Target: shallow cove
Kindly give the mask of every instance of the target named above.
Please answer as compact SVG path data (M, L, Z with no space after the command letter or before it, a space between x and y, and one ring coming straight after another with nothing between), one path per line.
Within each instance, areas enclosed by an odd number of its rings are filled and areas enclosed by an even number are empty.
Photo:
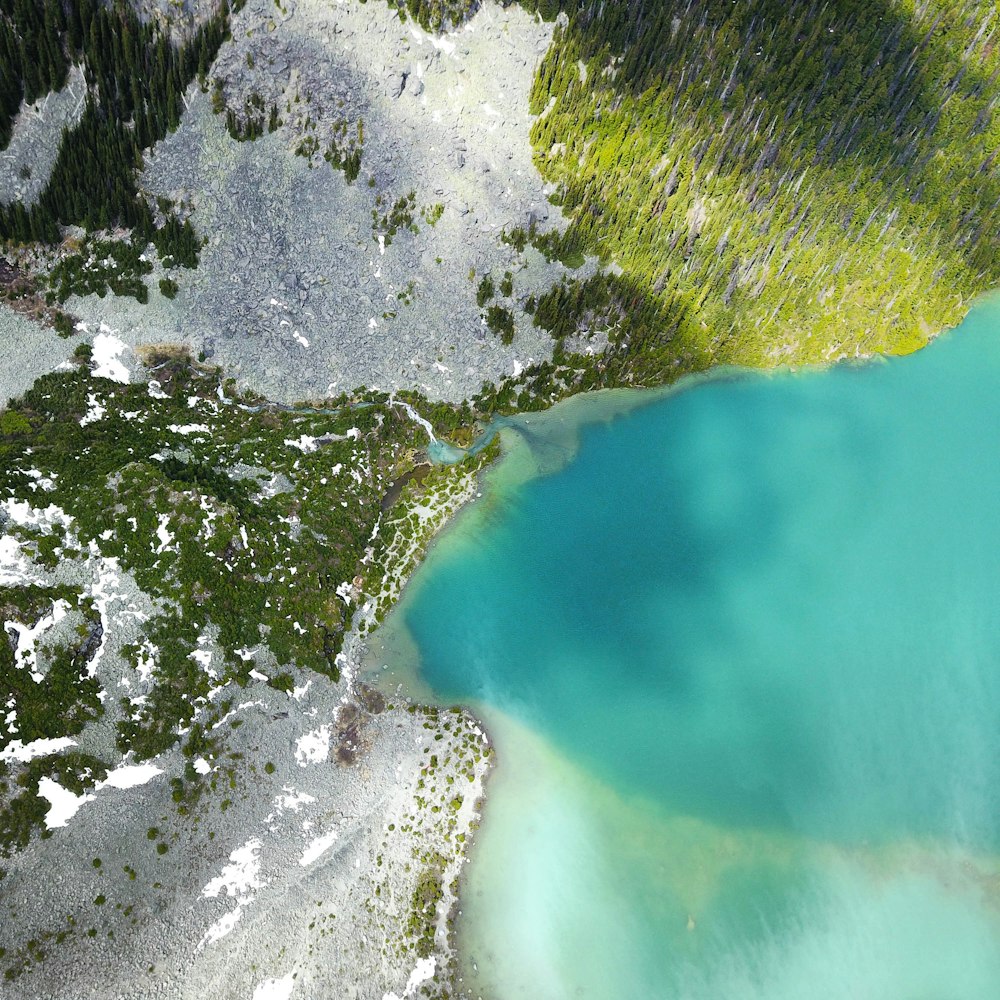
M990 1000L1000 995L1000 298L977 305L961 328L911 357L797 374L728 374L658 397L601 394L522 421L504 434L511 453L489 478L481 500L461 516L432 553L382 633L378 661L393 664L404 681L415 666L439 700L470 702L483 714L498 744L499 765L466 888L460 925L468 981L489 998L800 1000L805 997L887 1000Z

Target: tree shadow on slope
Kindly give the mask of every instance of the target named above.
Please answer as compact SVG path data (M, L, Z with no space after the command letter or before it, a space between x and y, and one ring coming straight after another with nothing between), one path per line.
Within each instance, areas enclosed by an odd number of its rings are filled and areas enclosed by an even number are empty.
M617 4L579 3L542 65L534 94L534 110L540 113L553 95L568 120L599 132L599 120L631 102L633 125L650 145L676 154L678 134L685 133L682 153L656 182L665 200L674 193L680 171L736 175L757 212L775 202L780 190L807 169L831 170L849 186L877 188L888 210L940 228L943 237L977 269L996 270L997 237L984 217L1000 204L1000 182L991 167L993 152L988 138L999 67L990 72L993 11L973 0L959 7L925 0L911 18L886 0L857 4L849 0L704 0L700 4L666 0L634 0ZM603 190L591 183L567 196L568 208L588 199L599 209ZM845 230L861 228L866 220L845 216ZM947 153L947 163L934 162L941 150Z

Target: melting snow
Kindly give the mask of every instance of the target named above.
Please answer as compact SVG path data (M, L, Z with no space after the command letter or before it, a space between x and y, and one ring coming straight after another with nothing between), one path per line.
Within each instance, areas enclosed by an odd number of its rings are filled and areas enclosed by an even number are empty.
M230 863L224 867L219 876L209 882L202 890L202 898L216 898L224 892L228 897L239 897L264 885L260 878L261 861L258 854L262 846L260 839L252 838L243 845L235 849L230 855Z
M0 536L0 586L14 585L32 581L34 577L27 559L22 556L20 543L17 539L9 535Z
M85 426L90 423L95 422L103 418L106 413L106 408L100 404L95 393L88 393L88 411L80 420L80 426Z
M298 440L285 439L284 445L297 448L306 454L317 451L316 438L306 435L302 435Z
M204 424L188 424L184 425L170 424L167 429L172 432L183 435L188 435L198 433L210 433L210 428Z
M333 845L337 838L337 831L334 830L310 842L299 861L300 866L306 867L314 862Z
M151 677L152 671L155 664L155 656L159 651L157 647L151 643L148 639L144 639L137 653L136 658L137 668L139 675L139 680L144 683Z
M173 540L174 537L167 527L170 519L169 515L165 514L158 514L158 521L157 536L160 541L159 547L154 550L155 554L160 554L164 552Z
M436 968L436 957L432 957L418 959L417 963L410 975L402 999L394 993L383 994L383 1000L403 1000L414 995L418 987L433 978Z
M0 505L13 523L22 526L36 528L44 531L57 524L66 527L72 526L72 518L61 508L53 504L43 509L35 509L26 501L6 499Z
M243 910L254 898L254 891L261 888L266 884L261 878L261 864L259 853L262 845L260 839L252 838L241 847L235 849L230 855L230 864L226 865L219 876L208 883L202 891L202 898L214 898L224 893L228 897L237 899L236 907L211 925L199 944L198 950L222 938L233 929L241 917Z
M290 810L294 812L299 812L303 805L317 802L316 797L304 792L299 792L288 786L284 786L283 789L284 794L277 796L274 801L275 807L282 811Z
M305 767L312 763L320 763L326 760L329 754L330 730L329 726L323 726L318 729L306 733L299 737L296 742L295 757L301 767Z
M33 680L39 684L45 677L36 671L36 644L39 636L64 618L70 606L64 599L54 601L51 613L44 616L32 627L13 621L4 622L4 631L17 633L17 644L14 656L16 666L29 669Z
M238 903L235 909L229 912L211 925L197 947L199 951L207 945L215 942L230 933L242 916L243 903Z
M295 986L294 974L290 973L279 979L269 979L262 982L255 988L252 1000L289 1000Z
M130 373L123 363L119 360L119 356L126 347L124 342L111 334L110 329L101 323L101 332L95 337L92 347L95 366L92 373L96 377L106 378L124 384L128 384L130 380Z
M55 487L55 481L56 475L48 476L43 476L40 470L32 469L24 471L24 474L33 480L28 484L34 492L40 488L46 491L52 491Z

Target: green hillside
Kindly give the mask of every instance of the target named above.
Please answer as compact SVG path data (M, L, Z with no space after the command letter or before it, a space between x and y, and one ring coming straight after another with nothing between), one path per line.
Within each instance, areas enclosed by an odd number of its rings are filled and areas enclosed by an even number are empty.
M730 362L758 365L823 360L844 353L911 350L962 315L969 298L998 283L1000 183L993 162L1000 144L997 104L1000 57L994 43L1000 22L994 4L969 0L877 0L865 3L825 0L634 0L628 3L587 3L574 10L543 61L532 94L537 164L573 221L564 246L583 247L620 267L623 273L561 288L540 303L535 320L560 336L578 327L609 327L620 349L601 377L609 382L658 381L673 370Z

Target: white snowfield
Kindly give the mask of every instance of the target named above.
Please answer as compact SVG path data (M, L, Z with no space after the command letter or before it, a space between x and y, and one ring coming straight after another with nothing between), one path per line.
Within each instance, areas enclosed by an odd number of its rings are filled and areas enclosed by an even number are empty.
M94 377L107 379L124 384L130 383L130 373L128 369L120 359L120 355L127 349L126 343L117 337L105 324L101 323L100 328L101 332L96 335L92 343L94 367L92 373Z

